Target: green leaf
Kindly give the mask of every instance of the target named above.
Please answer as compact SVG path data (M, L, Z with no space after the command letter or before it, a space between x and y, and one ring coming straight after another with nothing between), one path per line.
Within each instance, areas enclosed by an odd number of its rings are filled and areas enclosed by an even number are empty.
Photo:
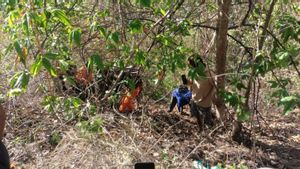
M55 60L59 59L58 56L60 56L56 53L47 52L47 53L43 55L44 57L51 60Z
M127 84L128 85L130 89L135 89L135 84L133 80L128 78L126 79L121 81L120 84Z
M47 58L43 57L42 58L42 63L43 65L50 74L51 76L56 77L57 75L57 73L53 66L52 66L50 62Z
M18 1L16 0L6 0L6 2L9 6L14 7L16 4L17 6Z
M289 0L281 0L284 4L288 4L289 2Z
M23 91L21 89L17 88L13 89L10 89L8 93L9 98L10 97L20 95Z
M87 67L88 71L92 71L93 69L94 62L92 58L89 58L88 60Z
M289 97L285 97L280 100L280 102L285 103L285 102L289 102L297 100L298 98L294 96L287 96Z
M39 72L41 69L42 64L42 60L43 59L39 58L36 60L35 61L32 65L30 69L31 74L34 76L36 76Z
M139 64L140 65L144 65L145 63L145 52L144 52L140 50L139 49L136 53L135 58L135 63Z
M276 88L280 86L277 81L269 81L267 82L271 84L270 87L272 88Z
M42 7L43 5L43 0L32 0L33 4L37 6L38 7Z
M245 109L241 108L238 107L237 112L237 117L239 121L246 121L250 119L251 113L250 111L246 111Z
M100 35L102 35L106 40L107 38L108 34L107 36L107 30L105 28L101 27L99 27Z
M81 29L77 28L77 29L72 30L69 35L70 43L74 43L79 46L81 41Z
M104 18L110 15L110 11L107 9L104 10L100 13L99 14L100 17Z
M116 43L118 43L120 40L120 33L119 32L115 32L111 34L110 35L110 39L114 41Z
M274 97L284 97L288 96L288 91L285 89L279 88L279 89L274 91L271 96Z
M15 41L14 44L15 49L17 52L18 56L20 60L23 64L24 65L26 65L25 58L24 54L23 53L22 49L18 41Z
M160 7L160 12L164 17L166 15L166 11L161 8Z
M9 81L9 85L11 88L15 88L16 85L15 85L17 81L17 80L19 77L20 75L21 77L22 72L19 72L15 73L15 74Z
M145 7L151 7L151 0L137 0L137 2L140 6Z
M300 103L300 96L298 95L293 95L291 96L287 96L280 99L279 104L280 106L281 104L284 108L284 115L288 115L295 107L297 104L299 107Z
M70 65L65 59L60 59L59 61L60 65L60 69L63 71L67 71L70 69L67 69L71 66Z
M31 20L32 22L33 20L33 24L34 23L39 27L46 28L46 24L47 26L46 22L46 21L47 20L43 21L42 15L38 15L37 13L33 12L32 11L29 15L29 16Z
M9 14L8 21L8 23L11 28L15 27L15 25L14 21L18 19L17 18L21 17L20 16L20 13L18 11L14 10L15 11L11 11Z
M289 39L293 39L297 41L298 39L299 31L300 27L300 23L295 16L291 15L288 13L280 16L278 22L276 23L277 27L280 32L278 33L280 33L284 43L286 43Z
M26 12L26 14L24 14L23 18L22 27L24 32L28 37L29 35L29 16Z
M280 53L278 58L280 61L289 59L289 53L287 52L283 52L281 53Z
M79 108L82 104L83 103L81 99L77 97L70 97L72 98L68 98L68 101L72 103L72 104L75 108Z
M101 58L98 54L93 54L91 57L98 70L99 70L103 69L104 65L103 66L103 62Z
M140 33L142 30L142 24L140 20L139 19L135 19L129 22L129 27L131 31L131 33Z
M30 77L30 74L25 70L26 71L16 73L10 80L10 86L12 89L9 93L10 96L15 95L13 94L24 92L26 89L28 85Z
M169 46L174 43L173 38L171 36L165 35L159 35L156 37L159 41L160 42L166 46Z
M60 22L67 26L71 26L70 22L67 16L64 11L63 11L59 9L54 9L52 12L54 18L58 19Z

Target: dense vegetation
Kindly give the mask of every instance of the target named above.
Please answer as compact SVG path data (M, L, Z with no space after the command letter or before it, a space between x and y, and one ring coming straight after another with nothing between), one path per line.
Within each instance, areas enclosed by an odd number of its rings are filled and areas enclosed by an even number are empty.
M150 111L157 105L166 103L170 92L179 82L181 74L187 74L191 79L204 72L204 66L196 69L189 68L186 61L189 56L196 55L202 56L208 67L216 73L218 78L216 84L218 91L218 97L215 109L224 128L233 127L232 136L244 137L245 132L255 132L251 125L258 122L270 108L279 112L283 116L295 111L300 105L299 82L300 74L299 68L300 54L300 3L286 0L268 0L261 2L254 0L206 0L133 0L91 0L0 0L2 34L6 36L1 43L5 46L2 52L2 61L12 72L6 73L9 78L9 90L4 89L7 94L7 101L24 96L29 90L41 93L43 99L39 104L45 112L61 114L65 123L69 123L85 133L103 133L103 128L108 123L104 116L106 111L113 112L119 118L128 118L116 110L125 87L134 88L135 77L143 80L143 96L136 112ZM87 68L81 77L75 77L71 70L83 68ZM55 145L61 140L58 133L52 133L51 138Z

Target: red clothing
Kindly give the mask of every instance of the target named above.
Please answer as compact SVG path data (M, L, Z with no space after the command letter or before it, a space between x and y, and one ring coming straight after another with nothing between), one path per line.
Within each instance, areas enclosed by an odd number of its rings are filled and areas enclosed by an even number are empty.
M134 109L134 99L141 93L142 89L141 85L140 87L139 85L137 88L130 92L127 92L125 96L124 95L122 99L121 100L119 110L122 113L126 111L126 110L131 111L135 110Z

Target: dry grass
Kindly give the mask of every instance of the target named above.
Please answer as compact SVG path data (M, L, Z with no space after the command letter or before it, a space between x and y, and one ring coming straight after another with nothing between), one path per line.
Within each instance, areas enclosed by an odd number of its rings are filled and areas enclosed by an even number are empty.
M132 168L134 163L141 161L150 161L155 162L158 168L192 168L192 164L193 159L199 159L206 160L212 163L220 162L224 164L244 164L251 168L255 168L258 166L276 166L280 168L289 164L296 167L300 159L296 156L300 151L294 148L300 145L300 140L295 139L300 135L299 126L300 118L294 115L288 118L277 115L266 120L270 127L262 126L267 130L263 131L268 134L264 137L258 130L253 138L257 141L256 146L250 149L232 142L228 137L228 132L217 126L214 130L206 130L202 135L198 132L197 128L188 115L175 113L168 114L163 110L165 105L152 105L151 110L145 108L144 112L136 112L123 118L113 112L107 111L100 113L101 117L105 120L104 131L102 134L84 134L74 129L72 125L66 125L62 123L57 124L55 130L60 131L63 137L57 146L50 146L47 139L51 129L51 124L56 124L42 120L39 125L31 127L30 130L35 130L37 135L45 134L44 138L37 139L31 142L27 141L22 144L16 142L14 137L7 137L6 141L13 161L15 161L20 168L102 168L106 169L117 168ZM40 131L35 128L49 128ZM47 121L51 120L52 117L48 117ZM23 133L23 139L25 136L28 133ZM291 155L286 153L294 151ZM277 132L272 135L273 131Z

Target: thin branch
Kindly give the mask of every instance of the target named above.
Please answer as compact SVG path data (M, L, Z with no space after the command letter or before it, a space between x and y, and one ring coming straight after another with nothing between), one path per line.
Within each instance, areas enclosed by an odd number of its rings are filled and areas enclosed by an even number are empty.
M245 51L251 55L251 56L253 55L251 49L253 48L249 47L248 47L242 42L230 34L228 32L227 35L228 36L232 39L237 43L241 45L245 50ZM217 28L212 26L198 24L194 24L191 26L196 27L200 27L210 29L217 31Z
M145 32L141 38L141 39L133 48L129 56L129 59L133 59L135 52L135 50L133 49L139 48L143 42L154 29L159 25L164 22L167 18L171 17L174 13L175 9L178 9L177 2L175 4L174 2L168 11L167 11L166 15L165 15L155 22L154 24L148 32ZM111 87L110 89L104 96L101 100L102 101L106 100L109 96L110 97L113 91L121 79L121 78L124 74L124 73L123 69L119 74L115 82ZM178 4L182 4L184 1L185 0L180 0Z
M280 41L269 29L265 29L268 34L276 41L283 50L287 50L286 49L282 43ZM247 53L251 54L251 56L253 55L251 51L252 48L245 45L243 43L232 36L230 36L233 40L240 44L243 48L244 47L247 52ZM255 25L253 24L246 24L242 25L236 25L228 27L229 30L236 29L242 27L248 27L255 28ZM203 25L198 23L196 23L191 26L196 27L200 27L215 30L215 31L217 30L216 27L211 26L207 25ZM297 66L295 61L294 60L290 54L289 57L289 58L291 62L299 77L300 77L300 71ZM264 29L264 27L263 26L259 26L260 29Z
M241 23L241 25L243 25L247 23L247 20L250 14L250 13L252 10L253 3L252 0L248 0L248 9L246 14L243 19Z
M275 40L278 45L279 43L279 45L283 50L287 50L286 49L284 46L274 34L268 30L267 29L267 33L271 35L274 40ZM297 72L299 77L300 77L300 72L294 60L290 54L288 55L291 62L294 68Z
M45 11L47 7L47 0L43 0L43 4L44 6L43 7Z
M260 39L259 40L259 50L262 50L263 48L263 47L265 40L267 32L267 30L269 26L270 21L271 19L275 4L276 4L277 0L272 0L269 10L267 14L265 22L263 27L263 31Z
M51 34L60 26L61 22L58 22L53 28L50 32L46 32L46 35L39 48L35 54L34 53L34 58L35 58L41 53L39 52L43 52L41 50L43 49L45 44L48 39L49 35ZM73 10L77 3L77 0L72 4L72 6L67 10L66 14L67 14Z

